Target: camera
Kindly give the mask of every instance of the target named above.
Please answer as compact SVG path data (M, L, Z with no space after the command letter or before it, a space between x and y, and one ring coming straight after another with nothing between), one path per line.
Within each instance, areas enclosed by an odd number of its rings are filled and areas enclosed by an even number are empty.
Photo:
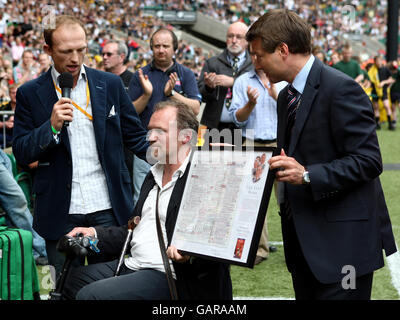
M74 237L72 237L65 235L61 238L57 244L57 250L65 254L67 258L72 259L76 257L85 257L88 253L88 248L98 253L97 242L99 240L88 236L83 236L83 234L78 234Z

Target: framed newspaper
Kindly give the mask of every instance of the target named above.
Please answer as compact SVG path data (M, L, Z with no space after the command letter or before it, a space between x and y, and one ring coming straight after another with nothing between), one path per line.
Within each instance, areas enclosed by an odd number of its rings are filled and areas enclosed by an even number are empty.
M171 243L184 254L210 259L252 268L254 263L272 188L273 178L268 165L268 160L272 155L275 148L259 147L247 148L243 147L225 148L206 150L200 148L192 153L191 163Z

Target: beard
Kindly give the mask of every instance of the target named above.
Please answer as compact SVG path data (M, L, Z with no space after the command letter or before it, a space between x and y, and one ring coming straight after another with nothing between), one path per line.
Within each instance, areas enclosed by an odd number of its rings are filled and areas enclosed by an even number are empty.
M231 54L236 55L240 54L243 50L243 47L238 44L232 44L228 46L227 49Z

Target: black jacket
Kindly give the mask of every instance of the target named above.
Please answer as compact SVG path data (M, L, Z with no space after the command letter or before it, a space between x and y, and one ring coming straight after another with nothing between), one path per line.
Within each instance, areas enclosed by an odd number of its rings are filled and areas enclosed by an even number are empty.
M221 117L222 109L224 107L224 103L228 88L219 86L214 89L206 86L204 82L204 72L212 72L233 77L233 70L231 65L227 58L227 50L225 49L220 55L212 57L206 61L203 68L198 82L199 90L206 105L200 122L205 125L210 129L217 128ZM246 51L246 60L240 67L237 74L235 75L235 79L244 73L253 69L250 54Z
M396 252L396 248L387 207L379 178L382 171L382 161L376 131L372 105L368 97L357 83L342 72L326 66L316 58L307 79L297 112L288 150L284 150L289 157L293 157L309 171L311 184L298 186L286 184L287 197L291 205L295 230L305 258L315 277L322 283L334 283L343 280L342 268L347 265L354 266L358 277L382 267L384 263L382 249L389 255ZM278 130L277 141L279 151L285 144L286 118L287 103L285 94L288 90L281 90L278 99ZM296 269L297 261L291 259L290 246L286 246L285 253L289 270ZM289 232L283 227L284 242L290 236Z
M232 287L229 268L229 265L199 258L193 258L191 262L181 263L173 263L177 279L177 289L179 299L184 300L204 299L223 300L232 300ZM96 227L97 234L99 239L99 248L102 253L118 257L127 234L127 229L124 225L123 227ZM184 174L177 180L172 193L167 211L167 217L165 225L169 245L171 241L178 213L178 212L190 166L188 166ZM155 184L154 178L151 171L146 177L142 186L138 201L134 211L134 216L141 216L142 209L145 201L149 193Z

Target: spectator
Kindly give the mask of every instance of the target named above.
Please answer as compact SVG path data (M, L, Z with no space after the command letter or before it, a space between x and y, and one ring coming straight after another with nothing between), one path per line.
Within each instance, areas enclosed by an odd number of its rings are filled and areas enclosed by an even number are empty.
M124 84L126 90L128 91L129 84L133 75L133 73L128 70L125 64L125 60L127 59L128 55L128 49L126 44L122 41L111 40L106 43L102 50L103 62L105 71L113 73L121 77Z
M3 115L2 121L0 123L0 143L3 144L4 139L4 129L5 131L6 144L5 146L3 145L3 149L11 147L12 143L13 130L14 124L14 115ZM18 86L17 84L14 84L9 87L9 91L10 99L9 103L3 106L2 110L9 111L15 111L16 103L16 94Z
M50 68L52 63L50 58L45 52L39 54L39 56L38 61L40 66L39 67L38 74L41 75L47 72Z
M236 79L233 88L233 93L232 104L229 111L235 124L242 130L242 134L245 139L243 145L244 146L276 147L277 117L276 103L277 95L288 84L285 82L280 82L276 84L270 82L262 69L252 70L245 73ZM270 252L276 250L275 246L269 247L268 237L267 216L266 216L254 264L258 264L267 259ZM253 64L255 63L253 56L252 58Z
M333 67L343 72L352 78L358 83L361 84L364 79L364 75L362 70L359 64L356 60L352 59L353 52L351 47L350 44L346 44L343 49L342 52L342 57L343 57L341 61L333 65Z
M397 109L400 108L400 72L397 61L392 61L388 63L388 68L391 73L392 79L393 77L392 83L390 89L391 110L392 114L392 127L394 131L396 129L397 117Z
M104 68L106 72L110 72L120 77L124 85L126 91L128 92L130 82L132 78L133 74L131 71L127 70L127 66L124 64L128 54L128 49L126 44L122 41L111 40L106 43L103 48L102 54L103 58L103 62ZM124 152L125 162L127 166L129 172L132 188L132 192L134 192L133 175L133 171L132 173L134 154L124 145Z
M247 50L247 42L245 38L247 27L243 22L236 22L229 26L226 37L226 49L219 55L206 60L201 73L198 83L200 92L206 105L200 122L209 129L217 129L221 132L224 128L229 130L232 138L234 137L234 130L238 127L233 123L229 112L232 96L232 89L235 79L242 74L252 69L252 65L250 56ZM229 141L224 141L232 144L233 140Z
M8 225L26 230L31 232L33 237L33 255L35 260L38 265L44 265L48 264L44 239L38 235L36 231L32 227L32 222L33 220L31 212L27 206L27 202L24 193L13 176L11 166L10 160L3 150L0 149L0 206L6 211L6 221Z
M20 37L16 37L14 42L11 43L11 50L13 61L13 65L16 66L20 60L23 55L24 51L24 47L23 45Z
M0 48L2 48L3 44L3 39L4 37L7 33L7 17L5 16L3 11L0 11Z
M372 86L372 92L371 94L372 98L377 129L381 129L380 120L379 100L381 100L385 109L388 121L388 126L389 130L394 130L393 124L391 120L391 109L389 104L388 89L389 85L393 82L389 69L385 66L383 58L378 55L374 59L374 65L369 69L368 74L370 78Z
M139 69L134 75L130 83L129 89L129 93L135 107L140 116L143 126L147 127L148 123L153 112L154 105L158 102L163 101L169 98L183 102L191 108L197 115L200 108L200 98L195 77L191 70L176 62L173 56L177 49L178 43L176 35L170 30L166 28L159 28L152 36L150 40L150 46L153 52L153 59L151 63L143 68ZM146 162L134 156L134 165L133 169L134 183L134 203L138 199L140 188L146 175L150 169L150 165Z
M18 65L14 67L13 73L14 81L19 84L23 84L27 81L34 79L38 77L38 69L34 60L33 54L31 50L25 50L22 55L22 58Z

